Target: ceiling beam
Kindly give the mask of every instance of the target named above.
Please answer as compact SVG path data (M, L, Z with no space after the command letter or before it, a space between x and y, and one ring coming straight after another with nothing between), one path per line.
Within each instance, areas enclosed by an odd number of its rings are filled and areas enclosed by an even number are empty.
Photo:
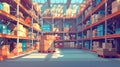
M67 6L68 9L71 3L71 0L67 0L67 4L66 2Z

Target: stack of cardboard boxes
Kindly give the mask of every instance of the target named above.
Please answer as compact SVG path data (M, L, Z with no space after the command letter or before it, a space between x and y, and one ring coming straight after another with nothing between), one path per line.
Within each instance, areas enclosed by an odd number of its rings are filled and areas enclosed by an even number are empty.
M102 14L93 14L92 17L92 24L98 21L98 20L102 20L100 19L102 18L106 15Z
M117 52L115 47L114 49L112 46L112 43L102 43L102 48L98 48L97 51L98 56L99 55L108 56L116 56Z
M73 42L64 42L64 48L75 48L75 43Z
M54 47L54 38L55 40L54 35L46 35L42 36L45 38L42 40L42 45L41 43L42 47L40 48L43 48L39 50L46 52L50 51L54 51L55 50Z

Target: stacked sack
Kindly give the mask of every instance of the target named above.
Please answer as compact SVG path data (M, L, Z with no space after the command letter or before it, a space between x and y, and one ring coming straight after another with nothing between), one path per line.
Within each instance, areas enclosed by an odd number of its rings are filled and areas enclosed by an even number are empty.
M22 43L18 43L18 45L17 43L13 51L14 54L17 54L22 52Z
M33 28L34 28L41 31L40 26L38 23L33 23Z
M18 31L17 31L17 26L13 29L12 34L17 36L23 36L23 37L27 37L28 36L28 30L26 28L23 27L23 25L20 24L18 25ZM19 32L17 33L17 32Z
M8 58L6 57L10 54L9 50L10 46L8 45L2 45L4 46L0 47L0 56L3 56L4 58Z

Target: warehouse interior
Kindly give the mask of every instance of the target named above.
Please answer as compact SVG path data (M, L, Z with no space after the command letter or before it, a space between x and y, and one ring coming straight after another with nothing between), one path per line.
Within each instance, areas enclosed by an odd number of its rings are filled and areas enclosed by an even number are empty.
M88 67L103 67L115 67L120 65L120 19L119 21L120 15L120 0L0 0L0 67L31 67L35 66L52 67L73 67L77 66Z

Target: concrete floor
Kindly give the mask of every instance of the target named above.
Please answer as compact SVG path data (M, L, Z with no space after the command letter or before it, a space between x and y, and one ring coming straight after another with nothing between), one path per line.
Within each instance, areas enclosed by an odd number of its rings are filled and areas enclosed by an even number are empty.
M96 57L98 56L94 53L87 51L85 51L77 49L57 49L55 53L51 54L41 53L34 52L26 55L25 56L14 59L7 60L3 61L0 62L0 67L81 67L79 66L86 67L119 67L120 65L120 59L107 59Z

